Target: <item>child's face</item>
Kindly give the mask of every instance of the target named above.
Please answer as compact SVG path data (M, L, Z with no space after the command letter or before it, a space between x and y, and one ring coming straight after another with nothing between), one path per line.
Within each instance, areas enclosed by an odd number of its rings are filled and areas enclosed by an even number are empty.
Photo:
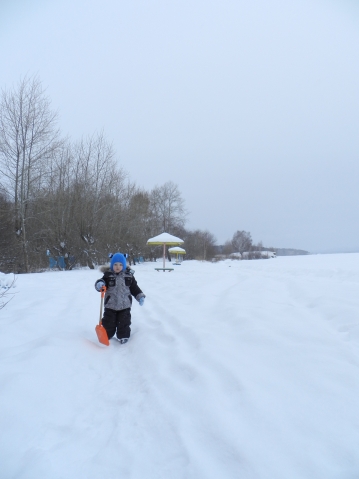
M118 273L122 271L123 267L122 263L114 263L113 267L113 271L116 273Z

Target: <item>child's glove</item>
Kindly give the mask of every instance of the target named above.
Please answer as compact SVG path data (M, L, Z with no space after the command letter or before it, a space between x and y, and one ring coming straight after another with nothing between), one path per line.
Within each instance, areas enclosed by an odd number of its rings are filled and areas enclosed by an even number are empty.
M95 289L99 292L100 292L102 287L105 286L105 282L103 280L100 280L96 281L95 285Z
M143 297L141 297L139 301L139 305L142 306L143 306L145 298Z

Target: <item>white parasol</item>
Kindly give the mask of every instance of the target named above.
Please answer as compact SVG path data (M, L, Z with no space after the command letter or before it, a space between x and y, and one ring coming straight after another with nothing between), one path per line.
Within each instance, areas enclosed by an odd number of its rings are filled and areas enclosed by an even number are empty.
M176 254L177 258L176 260L178 264L179 256L177 255L185 255L186 253L186 251L184 249L177 246L178 247L173 247L168 249L169 253L174 254Z
M184 242L183 240L175 236L171 235L165 232L155 237L151 238L147 241L148 246L149 245L163 245L163 269L165 269L165 255L166 255L165 251L166 245L170 245L173 246L181 244L185 243Z

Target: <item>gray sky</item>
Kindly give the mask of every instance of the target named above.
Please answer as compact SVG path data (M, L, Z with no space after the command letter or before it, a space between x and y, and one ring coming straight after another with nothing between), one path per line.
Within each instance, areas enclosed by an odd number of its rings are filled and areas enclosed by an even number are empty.
M0 87L13 87L24 74L38 74L60 116L60 128L75 140L103 129L108 139L113 142L121 165L139 185L149 189L170 180L178 184L189 211L187 228L209 229L221 244L238 229L250 231L254 240L270 246L306 249L312 252L359 251L359 6L357 1L341 0L51 0L2 0L0 6L0 30L1 52Z

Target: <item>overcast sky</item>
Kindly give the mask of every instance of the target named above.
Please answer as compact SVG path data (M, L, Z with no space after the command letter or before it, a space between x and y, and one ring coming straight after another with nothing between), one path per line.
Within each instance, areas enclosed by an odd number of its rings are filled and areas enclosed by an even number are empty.
M301 248L314 252L359 251L359 2L345 0L34 0L0 0L0 31L1 51L0 88L12 88L25 74L38 75L59 115L61 130L75 140L101 130L114 145L120 164L139 185L149 190L170 180L178 184L189 211L187 228L209 229L221 244L238 229L251 232L254 241L262 241L265 246Z

